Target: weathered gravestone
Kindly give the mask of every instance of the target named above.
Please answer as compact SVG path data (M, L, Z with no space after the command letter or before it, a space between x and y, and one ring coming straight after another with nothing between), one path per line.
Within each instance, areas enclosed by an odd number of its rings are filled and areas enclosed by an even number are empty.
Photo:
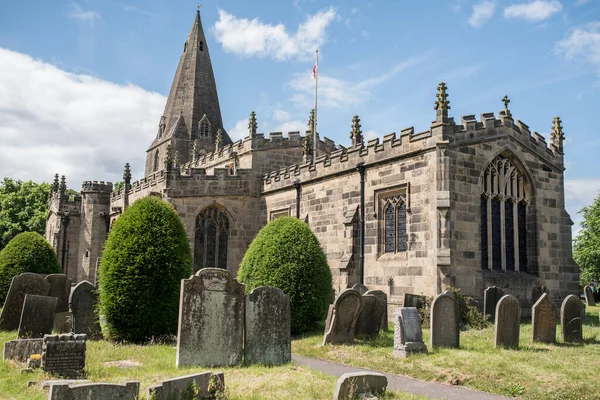
M289 297L281 289L274 287L260 287L253 290L245 299L245 326L244 341L245 363L254 364L276 365L289 363L291 359L291 326L290 303Z
M67 333L72 332L73 325L72 324L73 316L71 312L60 312L55 313L53 330L57 331L61 333Z
M181 286L177 343L177 354L176 363L177 367L190 366L229 366L236 365L242 362L243 352L244 302L244 286L231 277L227 270L215 268L206 268L200 270L189 279L182 280Z
M496 305L495 316L494 341L495 347L519 347L520 323L521 308L519 300L515 297L511 295L504 295Z
M224 374L220 372L204 372L180 377L163 381L158 384L147 389L147 398L155 400L190 399L203 399L208 398L213 399L215 397L213 392L223 392L225 387L224 378ZM193 395L194 390L197 390L197 394Z
M417 295L408 293L404 293L404 300L403 307L413 307L418 308L423 304L425 300L425 296Z
M560 317L562 342L577 342L582 341L582 307L581 309L582 301L575 295L569 295L564 300L561 306L561 315Z
M48 399L52 400L137 400L139 397L139 389L140 383L136 381L132 382L127 382L123 385L104 383L91 383L79 385L59 384L52 385L50 391Z
M544 293L550 293L548 288L545 286L540 286L538 285L533 287L531 292L532 294L532 302L535 304Z
M370 294L368 290L366 293L361 296L362 300L362 306L356 323L355 334L359 336L373 337L377 336L381 328L383 315L386 311L386 304L383 298L374 294Z
M543 293L536 303L532 306L532 342L553 343L556 341L556 332L557 306L547 293Z
M40 354L41 356L42 350L43 341L42 337L37 339L23 339L8 341L4 343L4 360L15 360L21 362L26 362L30 355L35 354Z
M394 315L394 345L393 356L405 358L412 353L427 353L427 348L422 339L422 330L418 310L414 307L402 307L397 309Z
M52 333L57 302L57 298L51 297L26 294L21 316L18 333L18 338L42 338L44 335Z
M484 308L483 313L484 317L489 315L491 320L495 320L495 315L496 307L498 302L504 295L504 291L500 288L494 286L492 287L488 287L484 292Z
M460 319L459 306L455 296L451 292L441 294L434 299L431 306L431 315L430 320L431 334L430 338L432 347L442 347L459 348L460 331L459 327L460 323Z
M45 296L49 293L50 285L42 276L34 273L24 273L13 278L0 316L0 330L17 330L19 326L21 315L26 294Z
M352 286L352 289L356 290L362 295L363 295L369 290L364 284L360 283L357 283Z
M62 334L60 335L45 335L43 339L43 344L41 360L41 366L44 371L51 374L71 379L81 378L84 374L85 363L86 359L86 334Z
M388 308L387 295L384 291L380 290L370 290L365 293L366 294L371 294L382 299L384 302L385 307L384 310L382 317L381 324L381 329L387 331L388 329Z
M96 289L89 281L83 281L78 284L73 289L70 295L69 302L72 313L72 331L77 334L86 334L88 339L93 340L102 339L101 329L97 312L97 305L98 297Z
M71 279L67 275L63 274L51 274L46 276L46 281L50 284L50 288L49 293L46 295L50 297L55 297L59 300L57 300L56 312L59 313L69 312L69 298L71 290Z
M375 372L354 372L344 374L338 379L333 398L335 400L353 400L357 398L369 398L364 395L372 395L374 396L384 394L387 388L388 381L385 375ZM362 395L364 397L358 397Z
M587 305L590 306L595 306L596 304L594 297L594 294L591 286L587 285L584 288L584 292L586 300Z
M323 345L330 343L334 344L345 343L352 343L354 340L356 325L360 310L362 305L362 301L360 293L353 289L346 289L340 293L333 305L330 305L323 342Z

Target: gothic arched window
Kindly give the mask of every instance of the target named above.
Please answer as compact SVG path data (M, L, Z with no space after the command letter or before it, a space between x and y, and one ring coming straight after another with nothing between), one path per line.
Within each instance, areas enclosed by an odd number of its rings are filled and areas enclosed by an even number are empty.
M184 45L183 53L184 52L185 53L187 49L187 44L188 46L187 40Z
M159 152L157 149L154 156L154 161L153 170L154 172L158 171L159 167Z
M209 137L211 129L211 126L209 121L206 115L205 114L201 120L200 119L199 126L199 133L200 137Z
M525 175L508 158L498 155L486 169L483 178L481 200L481 242L482 268L499 271L527 271L527 242L526 238L527 210L529 200L528 191L528 185Z
M220 268L227 269L227 253L229 229L229 221L224 211L217 207L212 206L202 211L196 219L195 232L194 261L194 272L202 268Z
M200 41L199 44L199 50L202 51L203 51L204 45L203 46L203 41Z
M406 202L404 198L400 196L394 196L385 200L384 207L384 253L390 253L403 252L407 251L407 241L406 224L407 220L406 215Z

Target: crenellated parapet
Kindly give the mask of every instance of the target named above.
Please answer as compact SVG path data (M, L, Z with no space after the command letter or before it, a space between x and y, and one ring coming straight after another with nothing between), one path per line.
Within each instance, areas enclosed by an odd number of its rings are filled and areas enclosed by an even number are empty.
M111 193L113 189L113 185L111 182L97 181L83 181L81 193Z

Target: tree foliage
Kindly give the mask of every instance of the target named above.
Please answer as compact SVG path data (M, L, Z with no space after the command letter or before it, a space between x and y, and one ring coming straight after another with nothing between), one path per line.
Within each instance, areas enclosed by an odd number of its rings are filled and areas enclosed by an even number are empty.
M41 273L46 274L60 273L61 269L54 250L41 234L35 232L24 232L15 236L0 252L0 304L4 303L7 294L13 277L25 272Z
M583 220L580 226L580 230L574 241L573 257L580 269L580 281L583 286L593 281L600 281L600 196L598 196L591 205L585 207L579 212L583 214Z
M291 329L294 334L302 333L314 328L318 322L324 318L330 303L332 288L332 276L324 253L317 238L305 223L295 218L289 217L282 217L276 219L265 226L255 237L244 256L238 272L238 280L244 283L248 292L259 286L274 286L280 288L290 297L291 311Z
M139 199L131 206L115 221L105 245L100 264L99 272L100 308L106 319L109 337L113 340L140 343L167 337L177 333L179 297L181 280L189 277L192 270L191 254L186 234L179 216L172 206L158 198L153 196Z

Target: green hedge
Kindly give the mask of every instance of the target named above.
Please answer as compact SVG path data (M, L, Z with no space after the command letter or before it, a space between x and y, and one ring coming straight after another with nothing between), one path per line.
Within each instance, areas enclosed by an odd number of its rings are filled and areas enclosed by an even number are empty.
M325 317L331 297L332 287L332 276L324 253L316 237L310 229L307 224L295 218L289 217L282 217L268 223L257 235L249 247L243 259L238 272L238 281L245 283L247 293L259 286L273 286L281 288L290 298L291 308L291 329L293 334L301 333L315 328L317 323Z
M123 213L114 223L105 245L100 264L99 283L100 312L105 316L108 330L107 337L115 341L142 343L152 340L161 340L177 333L178 312L180 285L181 280L189 277L192 270L192 260L186 234L179 216L172 206L155 196L141 198L128 208Z

